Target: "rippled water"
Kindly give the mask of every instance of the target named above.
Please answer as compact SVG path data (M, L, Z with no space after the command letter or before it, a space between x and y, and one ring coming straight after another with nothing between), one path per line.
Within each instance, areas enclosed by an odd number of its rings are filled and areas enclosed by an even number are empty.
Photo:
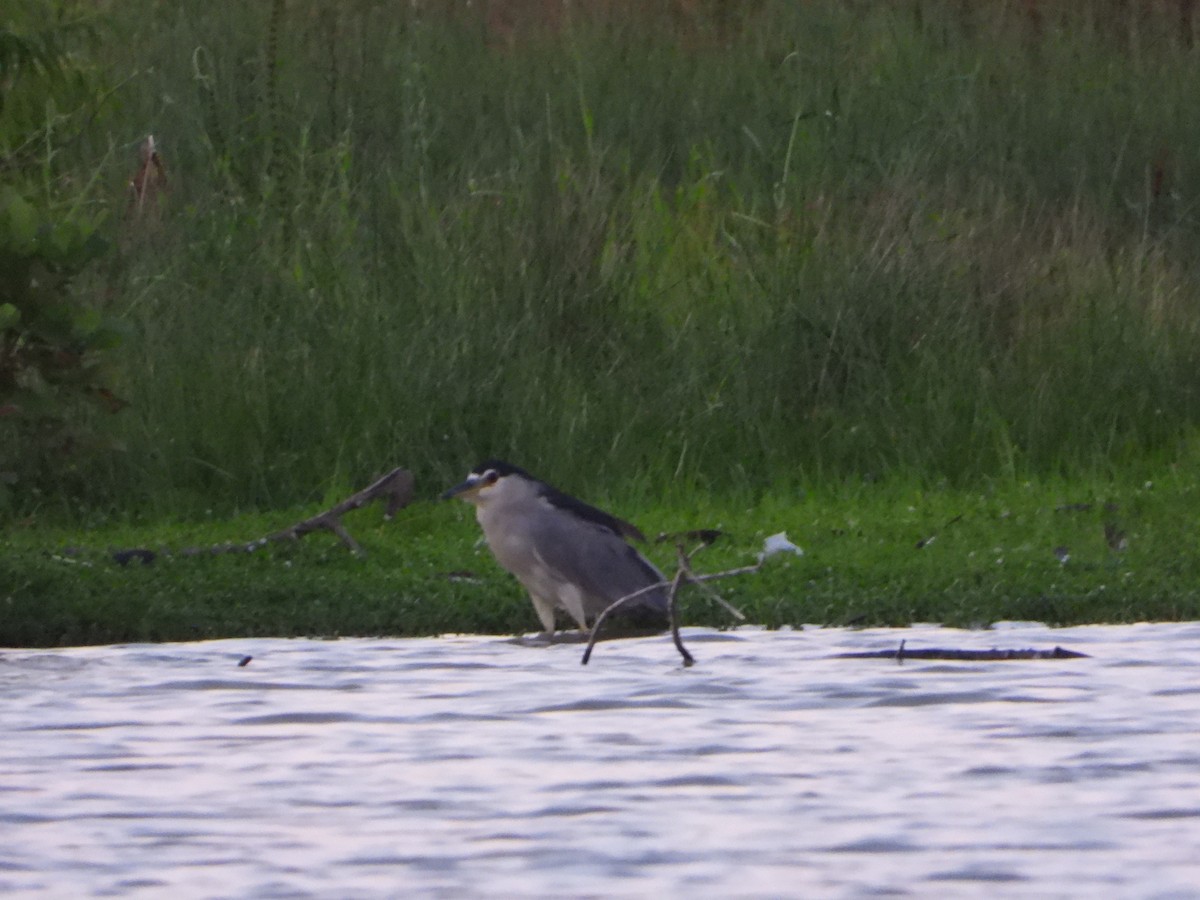
M666 637L599 644L590 666L579 666L580 646L532 648L485 636L416 640L248 640L49 651L0 651L0 892L59 897L698 896L1200 896L1200 624L1055 629L1019 623L973 633L926 627L902 630L685 633L699 664L685 671ZM894 647L902 637L909 648L1067 647L1093 654L1092 659L974 663L835 659L834 653Z

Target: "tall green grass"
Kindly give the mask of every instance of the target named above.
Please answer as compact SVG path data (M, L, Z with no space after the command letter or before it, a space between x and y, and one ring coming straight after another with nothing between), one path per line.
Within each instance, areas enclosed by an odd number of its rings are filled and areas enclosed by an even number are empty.
M1186 458L1200 415L1199 115L1200 60L1173 19L1116 14L1122 4L1046 5L1036 22L1012 4L791 2L680 4L651 12L567 17L554 29L500 37L457 7L308 0L223 6L131 0L108 8L107 67L125 83L121 108L76 148L82 166L153 131L172 175L172 197L159 228L123 227L113 306L137 326L123 360L128 408L113 423L126 450L89 470L86 502L155 513L280 506L338 493L397 463L411 467L430 493L484 455L505 455L550 478L576 484L592 474L617 490L663 490L663 485L752 492L811 479L878 477L897 470L961 484L1031 472L1065 474ZM109 168L115 197L125 176L118 152Z

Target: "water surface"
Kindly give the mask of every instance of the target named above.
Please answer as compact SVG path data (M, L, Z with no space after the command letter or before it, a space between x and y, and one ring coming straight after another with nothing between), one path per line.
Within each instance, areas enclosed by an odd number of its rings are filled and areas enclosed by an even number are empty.
M717 896L1200 897L1200 623L1063 629L1014 622L982 633L941 629L684 632L698 665L683 670L667 636L600 644L587 668L579 665L582 646L526 647L488 636L411 640L241 640L42 651L0 649L0 893L52 897ZM832 654L895 647L904 638L907 648L1065 647L1093 654L1091 659L978 663L835 659Z

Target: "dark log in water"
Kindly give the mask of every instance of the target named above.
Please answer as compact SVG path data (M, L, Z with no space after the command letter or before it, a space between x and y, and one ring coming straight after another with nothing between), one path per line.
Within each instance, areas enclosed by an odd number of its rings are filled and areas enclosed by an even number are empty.
M939 648L930 648L915 650L907 649L903 640L897 649L891 650L852 652L837 654L832 658L847 659L869 659L873 658L892 659L902 662L907 659L968 661L989 661L1090 658L1088 654L1070 650L1057 646L1050 650L1024 649L1014 649L966 650Z

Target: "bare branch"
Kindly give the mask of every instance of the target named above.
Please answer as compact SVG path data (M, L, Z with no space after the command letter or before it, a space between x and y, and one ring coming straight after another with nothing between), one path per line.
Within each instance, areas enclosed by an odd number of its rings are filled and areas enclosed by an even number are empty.
M681 545L677 545L679 565L672 582L668 597L668 606L671 632L673 643L681 655L684 667L691 667L695 662L694 658L683 644L679 631L677 595L681 584L690 575L690 569L688 556L683 550Z
M646 594L659 589L671 583L663 581L645 587L622 597L605 608L593 623L588 644L581 661L581 665L586 665L590 658L594 645L598 638L601 627L609 615L626 603Z
M333 533L356 556L365 556L365 551L349 532L341 520L342 515L376 500L386 501L384 519L390 521L396 512L409 504L414 496L414 479L410 471L402 467L397 467L370 485L323 512L259 539L243 543L229 542L205 548L192 546L177 552L182 556L217 555L228 553L253 552L274 541L297 540L314 531L323 530ZM136 559L148 565L161 554L147 549L136 548L110 551L112 558L123 566Z
M604 623L610 614L628 602L645 594L665 587L669 588L668 599L668 611L672 638L683 659L685 668L692 665L696 661L683 644L679 631L677 604L677 595L682 584L691 583L701 587L707 596L716 600L740 621L745 621L745 615L710 589L705 587L706 582L728 577L756 572L762 567L762 560L753 565L704 575L696 575L691 568L691 557L714 539L706 540L710 533L687 532L678 537L691 538L700 536L702 543L690 552L685 551L682 542L676 542L678 568L671 580L657 582L614 601L598 616L592 626L587 647L581 659L581 665L587 665Z
M696 576L688 569L688 580L699 588L708 597L722 606L733 616L740 621L746 621L746 615L723 598L712 589L707 586L706 582L716 579L757 572L761 566L761 563L755 565L708 575Z
M352 537L341 522L342 515L378 499L386 500L385 519L390 520L398 510L407 505L412 500L414 481L411 471L398 467L369 486L347 498L328 510L267 536L268 541L296 540L313 531L320 530L332 531L355 555L365 555L365 551Z

